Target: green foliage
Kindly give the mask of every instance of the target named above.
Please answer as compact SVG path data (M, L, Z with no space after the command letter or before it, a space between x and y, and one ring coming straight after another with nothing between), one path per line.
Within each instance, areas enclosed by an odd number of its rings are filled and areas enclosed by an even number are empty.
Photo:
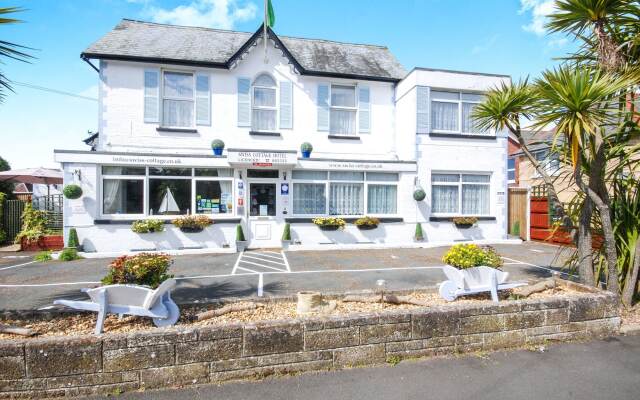
M16 237L15 243L20 243L23 239L28 243L38 242L47 232L46 226L47 220L47 215L45 211L38 210L34 210L31 204L27 203L25 206L23 213L21 217L23 222L21 230Z
M418 187L414 190L413 195L414 200L419 201L423 201L426 197L426 193L423 188L419 187Z
M316 225L322 227L337 227L340 229L344 229L346 223L344 219L335 217L317 217L319 218L315 218L311 221Z
M64 262L71 261L81 259L82 257L78 255L77 249L73 248L64 248L60 253L58 259L61 261L66 261Z
M109 272L101 281L104 285L121 284L132 284L148 286L154 289L158 287L162 282L173 277L173 275L168 274L168 270L172 263L170 256L165 254L142 253L132 256L121 256L114 260L109 266Z
M242 242L246 241L241 224L238 224L236 227L236 241L238 242Z
M4 203L6 199L6 194L1 192L0 193L0 243L3 243L6 239L6 233L4 230L3 218L4 214Z
M448 252L444 255L442 260L447 264L460 269L465 269L480 266L487 266L495 268L499 268L503 265L503 261L495 249L489 246L483 246L483 247L473 244L459 244L451 247Z
M423 232L422 228L421 223L417 223L416 226L415 231L414 238L416 241L420 241L424 240Z
M515 221L512 226L512 234L518 236L520 235L520 221Z
M142 234L147 233L162 232L164 229L164 222L159 219L145 219L139 220L134 222L131 227L131 230L136 233Z
M70 248L74 248L76 249L80 247L79 240L76 229L74 228L70 228L67 243L67 247Z
M225 145L225 144L222 140L218 139L216 139L211 142L211 148L214 149L224 149Z
M201 230L214 223L214 221L207 216L201 214L199 215L187 215L176 218L172 222L173 225L181 229L190 230Z
M34 261L41 262L46 262L52 260L51 251L42 251L40 252L34 256Z
M285 223L285 224L282 237L282 241L291 241L291 234L290 227L290 223Z
M3 40L0 40L0 57L3 57L24 62L28 62L33 57L23 51L27 47ZM24 9L17 7L0 7L0 26L4 24L10 24L19 23L23 21L16 19L4 15L24 11ZM0 102L1 104L5 96L5 90L13 91L9 80L0 70ZM0 65L5 63L0 58Z
M309 152L313 151L313 147L311 143L307 142L303 142L305 143L302 143L300 148L302 152L303 151L309 151Z
M473 225L478 222L478 218L476 217L454 217L453 219L452 217L452 222L456 225Z
M65 198L70 199L77 199L81 197L83 193L83 192L80 186L76 184L69 184L64 187L63 192Z
M359 227L363 226L368 227L378 226L380 224L380 220L378 218L366 216L365 217L359 218L354 222L355 225Z
M14 184L10 182L1 181L0 184L0 194L4 194L6 196L5 200L9 199L13 196ZM5 171L11 170L10 164L4 159L0 156L0 172ZM1 78L1 71L0 76Z

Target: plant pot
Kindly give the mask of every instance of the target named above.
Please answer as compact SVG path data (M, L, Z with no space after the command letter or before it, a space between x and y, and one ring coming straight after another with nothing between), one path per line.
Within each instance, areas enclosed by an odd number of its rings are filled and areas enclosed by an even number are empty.
M468 229L472 227L473 227L474 224L455 224L455 226L459 229Z
M340 225L318 225L321 230L326 231L335 231L339 229L340 229Z
M245 250L247 245L247 241L236 241L236 247L238 252L241 252Z
M179 230L185 233L197 233L202 232L204 228L200 227L180 227Z
M216 156L221 156L223 152L223 148L213 148L212 151L213 149L213 154Z
M360 230L372 230L377 228L379 226L377 225L357 225L357 228Z
M311 152L312 151L301 151L303 159L304 158L310 158Z

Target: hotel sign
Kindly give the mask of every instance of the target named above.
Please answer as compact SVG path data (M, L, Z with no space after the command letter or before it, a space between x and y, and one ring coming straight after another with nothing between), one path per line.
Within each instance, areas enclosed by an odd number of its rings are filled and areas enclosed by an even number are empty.
M297 154L294 152L280 152L258 151L236 151L228 150L228 162L231 164L238 164L254 166L267 166L290 165L295 165L297 162Z

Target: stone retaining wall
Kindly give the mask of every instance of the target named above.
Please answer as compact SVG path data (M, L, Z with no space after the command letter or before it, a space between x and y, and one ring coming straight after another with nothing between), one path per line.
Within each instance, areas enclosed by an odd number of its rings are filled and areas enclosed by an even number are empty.
M131 390L159 388L190 384L213 383L237 379L315 370L336 369L350 366L378 364L402 359L513 347L550 341L587 339L618 334L620 322L617 298L609 292L592 292L544 300L504 301L497 305L483 306L461 304L410 310L396 310L375 314L364 314L240 325L182 328L126 334L8 341L0 341L0 398L47 397L118 393ZM564 283L585 290L589 289L574 284Z

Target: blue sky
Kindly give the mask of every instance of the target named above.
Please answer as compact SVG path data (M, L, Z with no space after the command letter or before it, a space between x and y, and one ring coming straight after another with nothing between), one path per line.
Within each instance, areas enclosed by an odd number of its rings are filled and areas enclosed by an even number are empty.
M415 66L508 74L515 79L527 75L536 76L544 69L557 64L554 58L564 55L573 46L564 37L547 35L543 28L545 15L551 11L553 2L549 0L348 0L333 1L273 0L276 17L275 30L277 34L352 42L379 44L388 46L408 71ZM262 0L2 0L1 6L18 6L28 9L18 15L25 23L0 28L0 38L37 49L32 52L37 58L30 64L9 61L0 67L8 77L14 81L63 91L93 98L97 97L97 73L78 58L81 51L116 25L122 17L174 24L205 26L254 32L262 21ZM87 149L82 142L87 130L95 130L97 125L97 102L19 86L15 86L16 94L10 94L0 106L0 155L9 161L13 168L57 165L53 162L53 148Z

